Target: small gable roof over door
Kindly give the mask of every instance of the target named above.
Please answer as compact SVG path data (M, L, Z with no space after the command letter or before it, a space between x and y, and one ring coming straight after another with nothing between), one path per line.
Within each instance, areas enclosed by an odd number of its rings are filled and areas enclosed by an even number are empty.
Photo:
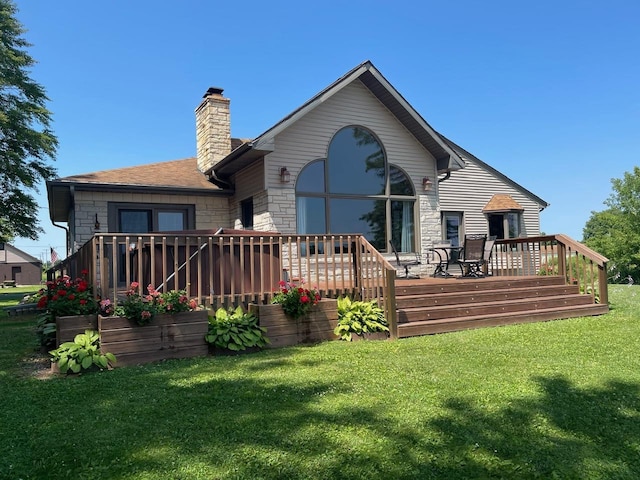
M508 194L495 194L488 202L483 209L483 213L524 211L524 208Z
M219 177L227 177L247 166L261 156L273 151L275 137L299 119L345 87L358 79L396 118L436 160L439 174L464 168L464 162L453 148L444 141L440 136L385 78L370 61L365 61L337 80L255 139L238 147L213 167L212 171Z

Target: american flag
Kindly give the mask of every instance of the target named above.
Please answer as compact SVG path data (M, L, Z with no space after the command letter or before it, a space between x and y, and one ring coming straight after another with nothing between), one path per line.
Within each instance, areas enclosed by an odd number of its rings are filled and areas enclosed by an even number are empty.
M55 248L51 247L50 250L51 263L54 264L59 261L59 259L58 255L54 249Z

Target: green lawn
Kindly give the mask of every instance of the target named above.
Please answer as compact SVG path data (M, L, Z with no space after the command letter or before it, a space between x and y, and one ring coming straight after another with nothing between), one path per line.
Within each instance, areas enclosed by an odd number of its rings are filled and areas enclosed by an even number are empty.
M35 286L24 286L4 288L0 289L0 321L5 320L8 316L4 309L4 307L12 306L18 304L23 297L37 292L41 287L37 285Z
M613 311L606 316L462 332L387 342L329 342L317 346L289 348L236 357L213 357L162 363L70 377L41 378L32 368L34 339L28 322L17 316L0 322L0 478L45 479L320 479L351 478L374 479L483 478L640 479L640 287L616 286L610 288Z

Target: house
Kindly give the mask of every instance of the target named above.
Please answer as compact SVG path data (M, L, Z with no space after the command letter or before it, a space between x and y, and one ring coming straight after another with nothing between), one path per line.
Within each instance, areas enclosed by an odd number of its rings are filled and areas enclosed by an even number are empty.
M17 248L7 243L0 243L0 285L37 285L41 283L42 279L42 262L36 258Z
M209 88L195 112L196 120L197 157L70 176L46 182L51 222L68 224L68 253L75 251L97 232L139 233L226 228L274 231L284 234L362 233L379 252L390 253L389 240L401 251L421 254L442 238L456 242L466 233L488 233L502 238L539 235L540 227L539 214L548 204L434 130L368 60L354 68L251 141L231 138L230 101L220 88Z
M450 146L464 160L465 168L451 173L448 179L440 184L440 205L442 224L442 238L450 241L453 246L460 246L465 233L486 233L499 239L536 236L540 234L540 212L550 204L545 201L448 139L443 137ZM469 195L470 190L474 195Z

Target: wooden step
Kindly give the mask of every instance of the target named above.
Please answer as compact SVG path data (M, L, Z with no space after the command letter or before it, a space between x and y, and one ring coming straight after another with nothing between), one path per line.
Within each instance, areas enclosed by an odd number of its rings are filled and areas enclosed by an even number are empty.
M579 287L575 285L544 285L537 287L530 287L506 289L473 291L466 294L460 292L446 293L408 295L396 296L397 309L404 309L422 307L430 307L447 305L494 302L529 298L544 297L562 295L579 294Z
M441 293L449 293L494 290L503 290L515 288L528 288L552 285L564 285L565 283L562 277L556 276L532 276L516 278L488 277L477 279L466 279L453 278L436 281L421 283L405 283L401 281L396 281L396 297L408 295L427 295Z
M507 325L522 323L555 320L604 314L610 311L607 304L590 304L589 305L571 306L522 311L515 313L499 313L462 317L404 323L398 325L398 334L400 338L423 335L450 332L468 329Z
M497 314L502 313L511 313L552 308L574 306L588 305L592 304L592 298L588 295L575 294L573 295L563 295L533 298L525 298L496 302L489 302L458 305L447 305L432 307L423 307L402 309L398 310L398 323L450 318Z

